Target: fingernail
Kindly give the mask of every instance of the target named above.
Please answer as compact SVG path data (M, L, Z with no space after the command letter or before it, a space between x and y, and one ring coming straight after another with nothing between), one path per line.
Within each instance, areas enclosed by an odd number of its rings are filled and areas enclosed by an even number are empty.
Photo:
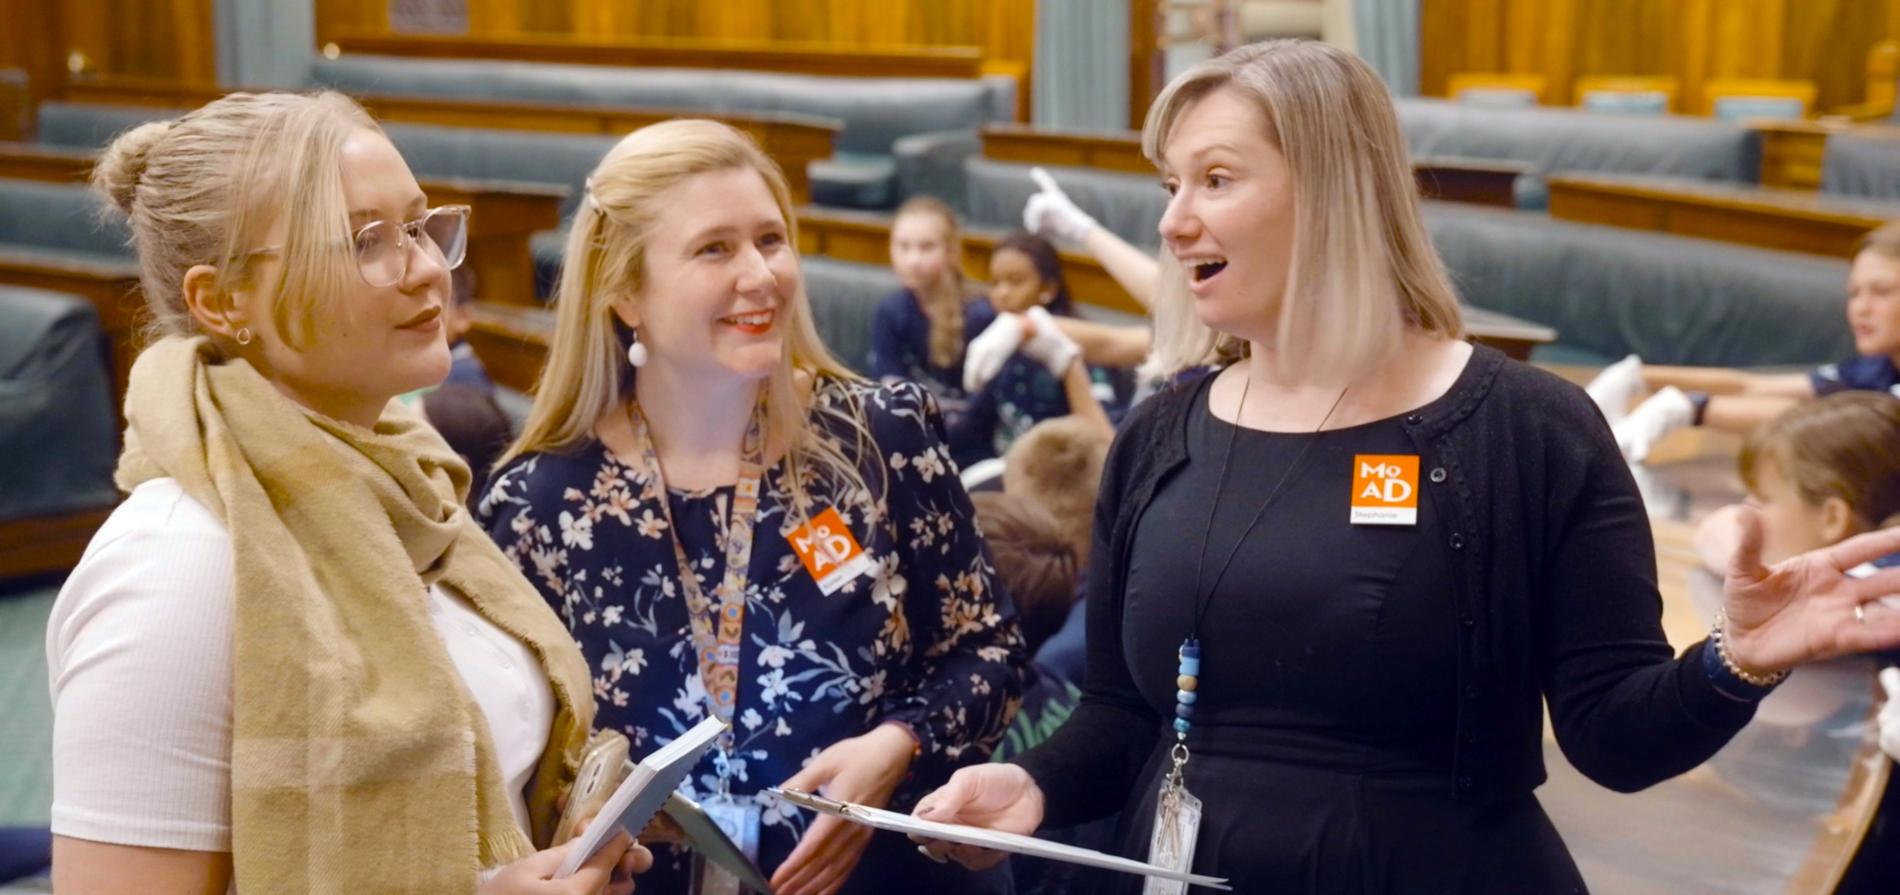
M943 864L947 863L947 859L932 854L926 846L919 845L917 849L919 853L936 863Z

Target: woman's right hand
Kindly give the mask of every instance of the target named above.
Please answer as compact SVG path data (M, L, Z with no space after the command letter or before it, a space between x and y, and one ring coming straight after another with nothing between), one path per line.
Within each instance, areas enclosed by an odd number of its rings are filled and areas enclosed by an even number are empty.
M992 763L963 768L955 773L946 784L921 799L913 814L922 820L966 825L1025 835L1033 833L1041 824L1045 810L1043 793L1025 769L1017 765ZM928 856L940 862L949 857L970 870L983 870L1000 862L1006 855L999 851L914 837Z
M645 848L635 843L632 836L622 830L611 839L572 876L559 880L551 878L566 856L572 842L541 851L506 865L494 876L477 888L476 895L618 895L630 895L634 890L634 876L647 870L652 865L652 856Z

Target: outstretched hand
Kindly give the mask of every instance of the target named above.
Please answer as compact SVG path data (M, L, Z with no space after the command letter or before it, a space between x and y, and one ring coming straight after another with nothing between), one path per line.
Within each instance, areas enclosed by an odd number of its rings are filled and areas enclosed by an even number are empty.
M1729 565L1724 590L1728 629L1723 644L1730 660L1750 672L1772 673L1810 662L1900 646L1900 598L1889 604L1881 598L1900 596L1900 569L1883 570L1862 579L1848 575L1850 569L1900 551L1900 528L1868 533L1767 566L1761 562L1763 535L1760 512L1748 506L1739 512L1740 539Z

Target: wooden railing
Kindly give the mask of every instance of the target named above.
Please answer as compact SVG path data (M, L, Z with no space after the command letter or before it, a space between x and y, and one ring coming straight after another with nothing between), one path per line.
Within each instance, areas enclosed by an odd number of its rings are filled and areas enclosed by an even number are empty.
M379 120L403 123L555 133L619 136L660 121L686 117L716 119L748 134L783 168L796 203L810 201L809 162L831 157L842 122L806 115L533 103L513 101L375 94L356 97ZM78 80L67 85L63 98L74 102L188 108L198 107L232 90L212 86L129 79Z
M974 79L991 73L1009 73L1009 67L987 59L978 47L849 46L791 41L754 42L697 40L688 38L587 40L549 34L523 38L377 34L345 31L332 35L328 45L343 54L369 54L426 58L484 59L632 67L651 67L765 71L811 75L878 77L920 77Z
M1689 236L1759 247L1837 257L1852 257L1860 237L1888 220L1874 201L1825 196L1811 192L1745 185L1677 182L1661 183L1599 175L1549 177L1550 215L1562 219ZM1893 216L1900 217L1900 202L1895 202Z

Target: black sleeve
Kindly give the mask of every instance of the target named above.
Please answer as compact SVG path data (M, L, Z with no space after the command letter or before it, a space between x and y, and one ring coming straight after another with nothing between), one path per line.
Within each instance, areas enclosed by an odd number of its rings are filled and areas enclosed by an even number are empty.
M1145 433L1153 429L1132 419L1111 448L1095 511L1086 614L1086 672L1082 698L1072 716L1042 744L1012 760L1030 772L1045 796L1045 828L1061 828L1107 816L1119 810L1138 778L1161 730L1161 717L1140 697L1122 651L1123 589L1117 567L1120 561L1109 544L1119 506L1128 484L1126 471L1134 454L1147 449Z
M1757 702L1734 699L1716 690L1702 663L1706 640L1675 658L1662 630L1654 542L1642 499L1607 427L1589 407L1560 406L1556 412L1571 434L1557 450L1575 452L1558 466L1577 470L1555 492L1547 512L1557 528L1547 542L1554 545L1545 577L1546 603L1538 633L1539 673L1559 746L1573 765L1597 783L1620 792L1636 791L1695 767L1723 746L1753 715ZM1580 392L1559 404L1588 401Z

